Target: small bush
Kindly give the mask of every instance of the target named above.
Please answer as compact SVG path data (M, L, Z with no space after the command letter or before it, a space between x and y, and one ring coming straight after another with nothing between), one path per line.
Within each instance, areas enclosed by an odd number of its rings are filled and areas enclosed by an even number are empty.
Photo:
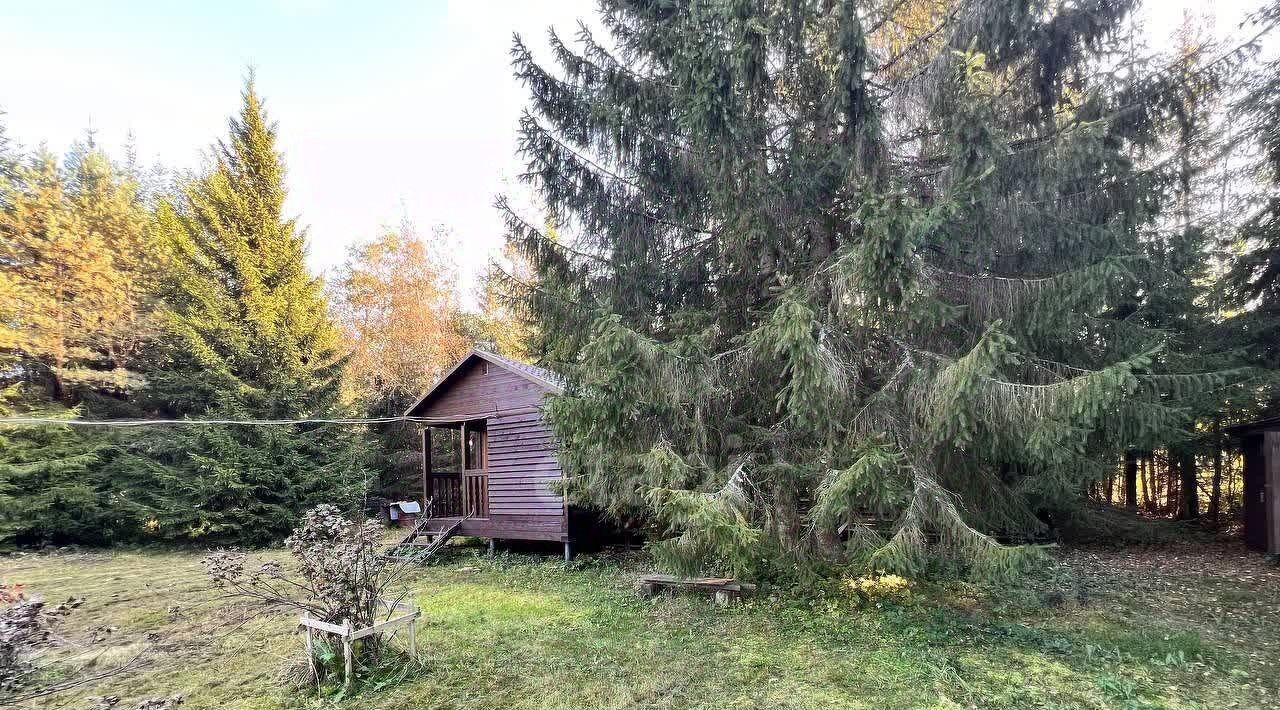
M883 601L904 601L910 597L911 582L904 577L894 574L884 574L842 579L842 586L856 597L860 603L867 604L877 603Z

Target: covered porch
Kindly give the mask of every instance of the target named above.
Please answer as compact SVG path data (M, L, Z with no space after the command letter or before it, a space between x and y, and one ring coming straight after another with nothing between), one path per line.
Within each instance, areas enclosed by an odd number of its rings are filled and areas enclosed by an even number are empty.
M424 517L435 519L467 518L481 520L489 518L488 454L488 433L485 419L471 419L453 422L435 423L424 427L421 433L422 450L422 496L424 503Z

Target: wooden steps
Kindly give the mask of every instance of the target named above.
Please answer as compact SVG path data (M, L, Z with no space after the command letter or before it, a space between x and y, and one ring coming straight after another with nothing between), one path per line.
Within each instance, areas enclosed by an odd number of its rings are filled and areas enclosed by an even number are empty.
M454 520L442 529L432 529L430 518L420 520L411 533L398 543L389 547L378 559L401 562L423 563L437 553L459 529L470 516L465 516ZM436 524L442 522L435 519Z

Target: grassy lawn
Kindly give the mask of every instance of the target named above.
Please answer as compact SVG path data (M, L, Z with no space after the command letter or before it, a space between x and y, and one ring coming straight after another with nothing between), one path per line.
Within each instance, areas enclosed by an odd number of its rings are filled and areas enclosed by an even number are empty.
M1059 555L1059 565L1034 587L992 591L962 584L915 590L910 600L860 608L843 596L801 600L766 595L729 610L692 597L637 598L630 587L643 562L582 557L568 568L556 560L515 553L488 557L466 548L410 579L415 601L425 612L419 638L426 664L398 684L382 690L367 689L342 705L364 708L513 707L784 708L1275 708L1280 687L1280 571L1236 547L1205 546L1171 551L1118 552L1070 551ZM69 648L98 638L94 651L77 660L104 669L146 650L142 668L46 701L42 707L87 708L86 696L119 695L119 708L132 708L137 699L183 693L186 707L229 709L307 707L319 701L282 694L279 673L302 648L290 615L257 616L250 607L222 602L206 580L196 553L122 551L19 556L0 559L0 576L52 601L74 594L87 598L61 631Z

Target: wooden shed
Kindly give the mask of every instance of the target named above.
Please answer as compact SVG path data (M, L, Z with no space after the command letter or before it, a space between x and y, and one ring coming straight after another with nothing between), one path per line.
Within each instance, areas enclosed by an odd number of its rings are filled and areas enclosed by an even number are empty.
M1280 555L1280 416L1231 427L1227 431L1240 439L1244 459L1243 522L1245 542L1250 548Z
M552 432L540 410L545 396L562 391L559 378L549 371L478 349L471 351L430 390L406 411L407 416L427 420L421 434L423 533L443 532L460 520L456 533L491 539L540 540L563 542L566 558L570 555L572 538L568 505L552 486L563 477ZM441 460L441 433L446 433L448 460L433 462L433 449Z

